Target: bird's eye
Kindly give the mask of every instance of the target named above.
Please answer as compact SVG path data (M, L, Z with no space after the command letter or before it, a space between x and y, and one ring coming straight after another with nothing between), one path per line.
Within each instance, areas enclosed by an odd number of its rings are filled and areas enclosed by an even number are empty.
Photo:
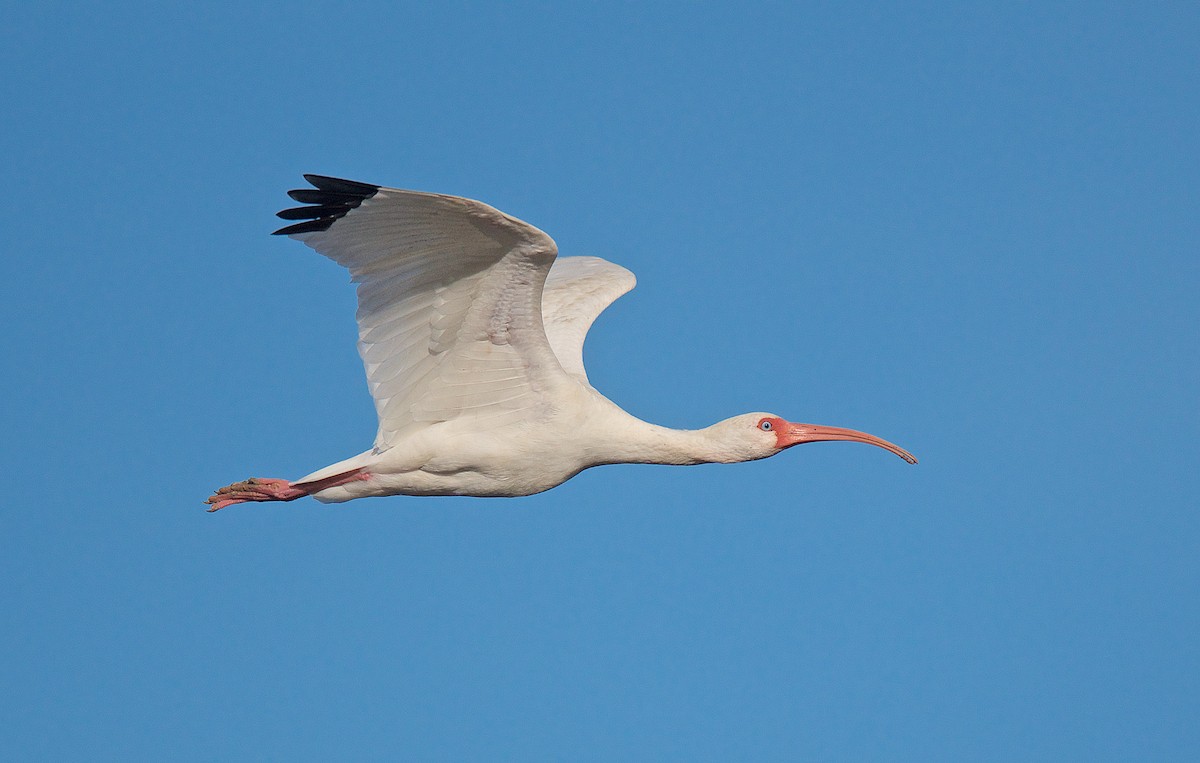
M772 423L768 420L764 420L759 424L759 428L764 431L768 431L772 430Z

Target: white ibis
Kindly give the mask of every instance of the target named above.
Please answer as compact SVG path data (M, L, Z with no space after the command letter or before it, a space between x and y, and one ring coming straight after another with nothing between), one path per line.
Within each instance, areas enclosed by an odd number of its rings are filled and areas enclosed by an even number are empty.
M323 502L340 502L362 497L392 495L526 496L555 487L587 468L612 463L696 464L738 462L766 458L800 443L841 440L873 444L916 464L912 454L876 436L849 429L789 422L768 412L739 415L700 430L676 430L649 424L625 412L589 385L581 353L587 330L601 311L636 284L632 272L594 256L557 258L556 243L543 231L478 201L452 196L395 189L316 175L304 175L314 188L290 191L288 196L304 205L277 213L284 220L302 220L274 232L297 239L348 269L358 286L359 347L380 424L372 449L294 481L252 478L220 489L207 500L212 511L246 501L288 501L308 494Z

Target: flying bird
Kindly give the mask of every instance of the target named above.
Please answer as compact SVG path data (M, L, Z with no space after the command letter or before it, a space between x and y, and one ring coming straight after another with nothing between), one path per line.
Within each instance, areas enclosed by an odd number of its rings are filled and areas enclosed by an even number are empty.
M542 230L480 202L455 196L396 189L311 174L303 176L313 187L287 193L303 206L282 210L277 216L295 222L274 232L300 241L348 269L357 284L359 347L378 418L378 429L372 449L296 480L252 478L219 489L208 501L210 512L248 501L289 501L309 494L323 503L387 495L527 496L555 487L589 467L619 463L675 464L730 463L766 458L798 444L820 441L854 441L882 447L912 464L918 460L905 450L876 436L850 429L790 422L772 413L746 413L698 430L673 430L631 416L592 387L585 372L582 350L587 330L605 308L636 285L632 272L597 257L558 257L556 243Z

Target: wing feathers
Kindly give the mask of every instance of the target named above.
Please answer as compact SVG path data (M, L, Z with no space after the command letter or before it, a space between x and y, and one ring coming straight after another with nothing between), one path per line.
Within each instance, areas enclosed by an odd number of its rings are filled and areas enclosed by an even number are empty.
M288 226L274 231L274 235L292 235L328 230L336 220L344 216L378 191L378 186L310 174L303 177L317 189L299 189L287 192L289 196L302 203L315 205L281 210L276 216L286 220L308 220L310 221Z
M327 230L332 225L332 219L318 219L283 227L274 231L272 235L293 235Z
M318 204L322 205L351 203L356 206L364 197L359 194L324 191L317 189L297 189L288 191L287 195L294 200L304 204Z
M582 352L586 335L593 322L605 308L636 285L636 278L627 269L596 257L563 257L556 261L548 277L543 295L542 311L544 325L548 340L563 369L585 383L587 379Z
M325 191L355 195L364 198L368 198L379 190L381 186L314 174L303 174L305 180L321 191Z
M407 432L430 422L469 416L473 425L497 426L526 418L535 410L550 410L546 397L557 385L569 383L546 338L541 315L541 292L557 250L552 240L540 230L481 203L457 197L400 190L322 176L304 176L315 188L290 191L291 198L307 206L285 210L278 216L288 220L306 220L277 231L294 237L347 268L358 285L359 346L380 420L376 448L387 449Z
M349 210L342 210L342 205L316 205L285 209L278 212L277 217L287 220L303 220L327 217L335 218Z

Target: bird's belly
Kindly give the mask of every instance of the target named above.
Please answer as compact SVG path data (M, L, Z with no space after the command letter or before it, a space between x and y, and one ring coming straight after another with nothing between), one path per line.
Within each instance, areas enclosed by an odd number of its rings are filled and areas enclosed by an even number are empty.
M339 502L361 497L395 495L439 496L515 497L535 494L557 486L581 471L580 460L560 451L539 453L517 448L508 452L489 449L473 453L469 449L450 456L426 456L415 460L399 452L392 459L382 458L376 465L367 468L370 478L319 492L313 496L323 502Z
M438 474L421 471L400 475L380 475L376 478L380 487L385 489L387 494L442 496L512 497L531 495L550 489L570 478L572 474L550 477L536 477L526 474L488 473L470 470L444 474Z

